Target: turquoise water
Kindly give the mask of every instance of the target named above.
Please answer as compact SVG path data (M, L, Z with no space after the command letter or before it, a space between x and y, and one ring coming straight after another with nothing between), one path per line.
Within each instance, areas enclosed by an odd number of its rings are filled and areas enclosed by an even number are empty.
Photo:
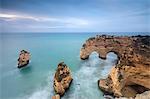
M114 64L117 57L115 54L111 53L107 54L107 60L102 60L98 58L97 53L93 52L89 59L84 61L79 59L79 55L80 49L85 40L92 36L95 36L96 34L87 33L83 34L78 34L74 33L70 34L61 33L57 34L53 33L54 34L40 33L39 34L33 33L15 34L1 34L0 39L1 43L0 44L1 49L0 50L1 54L0 61L0 88L0 99L51 99L52 95L54 95L53 84L53 77L56 69L59 62L64 61L70 68L72 72L73 78L73 82L70 87L70 88L62 98L63 99L103 99L103 93L98 89L97 82L100 78L105 78ZM20 69L17 68L17 60L19 52L23 49L28 50L31 54L31 62L27 67ZM120 33L116 35L121 35ZM127 34L128 35L131 33Z

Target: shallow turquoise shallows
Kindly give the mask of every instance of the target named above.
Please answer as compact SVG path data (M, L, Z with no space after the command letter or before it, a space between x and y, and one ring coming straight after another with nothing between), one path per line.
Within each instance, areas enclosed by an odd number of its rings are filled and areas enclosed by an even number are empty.
M69 89L61 99L103 99L103 93L98 89L97 81L101 78L105 78L108 74L112 66L117 58L116 54L110 53L107 56L107 60L102 60L98 58L97 53L93 52L90 56L89 59L84 61L80 59L79 55L80 49L85 40L92 36L94 36L97 34L86 33L82 34L72 33L69 34L65 33L50 33L24 33L8 34L4 33L0 35L0 50L1 54L0 61L0 89L0 99L51 99L52 95L54 95L53 84L53 79L55 71L59 62L64 61L70 68L72 72L73 78L74 79ZM31 54L31 59L30 63L27 67L20 69L17 68L17 60L19 53L22 49L29 51Z

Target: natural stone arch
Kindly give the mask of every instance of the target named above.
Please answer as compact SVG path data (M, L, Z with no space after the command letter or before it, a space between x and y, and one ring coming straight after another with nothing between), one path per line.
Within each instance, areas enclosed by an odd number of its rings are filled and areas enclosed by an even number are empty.
M117 55L117 59L119 59L116 61L119 61L120 57L120 54L117 52L112 50L100 49L94 48L90 50L85 50L87 49L82 48L80 52L80 58L83 60L88 59L90 55L94 52L96 52L99 56L99 58L104 59L106 59L108 54L112 52L113 53Z
M95 51L94 51L89 54L89 58L93 56L93 55L97 57L95 58L99 58L99 53Z
M117 54L113 52L108 52L106 56L106 59L111 59L115 61L119 61L117 60L119 59Z
M115 67L113 67L110 73L106 79L102 79L98 81L99 86L102 90L107 92L112 93L116 96L127 96L128 94L126 93L134 93L135 90L131 90L127 87L131 84L138 85L136 86L141 86L150 90L150 66L150 59L149 61L150 54L150 50L149 52L150 46L146 44L149 43L150 43L150 36L146 36L140 37L137 36L133 37L117 37L109 36L101 35L103 36L98 36L90 38L89 38L81 49L80 54L80 58L83 59L88 59L91 52L96 51L98 54L99 52L99 57L103 59L106 59L106 55L110 52L114 52L118 57L118 61ZM128 91L124 93L124 92L121 91L125 89L127 88ZM136 95L134 94L130 95L134 97ZM148 41L143 41L142 39L146 40Z

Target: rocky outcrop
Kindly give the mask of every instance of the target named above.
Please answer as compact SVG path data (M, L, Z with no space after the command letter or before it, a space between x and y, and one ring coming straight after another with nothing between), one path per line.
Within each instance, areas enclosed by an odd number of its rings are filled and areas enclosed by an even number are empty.
M71 72L67 65L65 64L63 63L65 62L61 62L60 64L59 62L54 78L54 85L53 86L56 93L57 95L58 93L61 97L65 92L67 88L68 89L73 79L72 80Z
M150 91L147 91L141 94L137 94L135 98L136 99L150 99Z
M18 68L24 67L28 65L30 60L30 53L28 51L22 50L19 55L18 62Z
M60 95L58 94L54 96L52 96L52 99L60 99Z
M81 49L80 54L80 58L83 59L87 59L92 52L95 51L98 53L99 53L99 57L103 59L107 59L106 58L107 53L112 52L116 53L118 56L118 61L116 65L111 69L110 73L106 79L100 79L98 82L98 84L101 90L108 93L113 94L113 95L118 97L122 96L127 97L135 97L137 93L138 94L142 93L148 90L150 90L150 36L138 36L126 37L128 36L120 37L114 36L100 35L102 36L98 36L91 38L88 39Z
M145 92L141 94L137 94L135 98L132 97L128 98L124 97L116 98L114 99L150 99L150 91L145 91ZM112 97L112 99L113 99L113 98Z

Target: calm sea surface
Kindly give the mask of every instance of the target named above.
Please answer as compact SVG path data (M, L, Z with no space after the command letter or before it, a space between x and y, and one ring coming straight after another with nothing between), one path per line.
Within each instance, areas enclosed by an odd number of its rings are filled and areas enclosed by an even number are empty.
M70 87L70 88L62 98L63 99L103 99L103 94L98 88L97 81L101 78L106 78L111 68L115 63L117 56L113 53L109 53L106 60L99 59L97 53L93 52L88 60L80 60L79 53L82 45L89 37L97 35L96 33L83 33L85 34L77 33L37 33L17 33L11 34L1 33L0 36L0 99L51 99L52 95L54 95L53 84L53 79L55 71L59 62L64 61L70 68L72 72L73 78L74 79ZM17 60L19 53L23 48L31 53L31 62L27 67L20 69L17 68ZM131 33L117 33L114 35L136 35L141 34L145 35L149 33ZM107 33L110 34L115 34L113 33ZM104 34L103 32L99 34Z

